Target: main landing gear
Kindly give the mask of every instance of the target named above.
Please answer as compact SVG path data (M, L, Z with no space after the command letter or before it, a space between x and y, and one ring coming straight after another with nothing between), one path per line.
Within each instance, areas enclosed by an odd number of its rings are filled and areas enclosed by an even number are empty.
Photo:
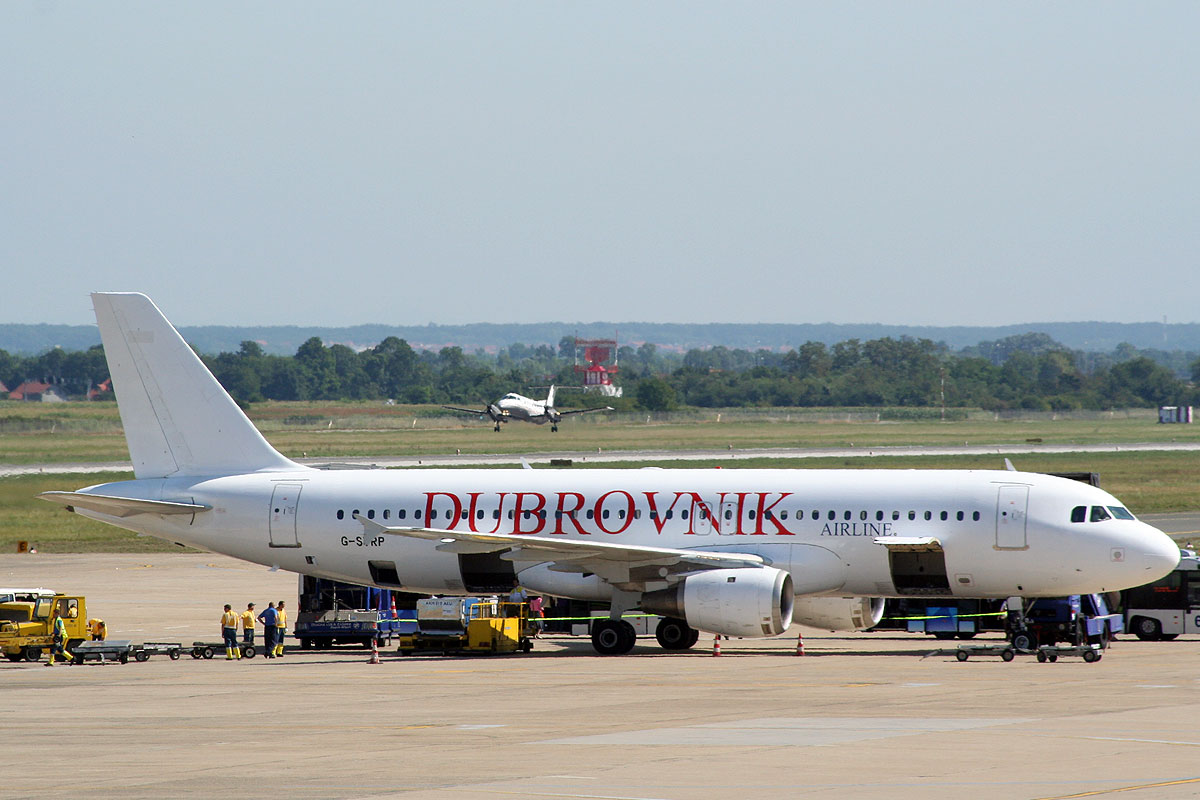
M674 651L680 651L689 649L696 644L700 635L698 631L689 627L684 620L673 618L664 618L658 623L655 634L657 641L665 650Z
M600 619L593 623L591 636L593 647L599 655L621 655L626 654L632 650L636 642L636 632L632 624L624 620Z

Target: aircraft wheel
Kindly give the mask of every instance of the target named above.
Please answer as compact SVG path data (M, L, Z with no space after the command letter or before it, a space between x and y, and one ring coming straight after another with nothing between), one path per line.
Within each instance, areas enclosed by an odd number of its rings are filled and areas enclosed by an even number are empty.
M593 623L592 640L593 646L597 653L604 655L619 655L627 653L632 649L636 641L636 633L631 624L622 620L603 619Z
M1011 640L1013 647L1019 650L1036 650L1039 643L1036 634L1031 631L1021 631L1013 633Z
M552 425L551 430L552 433L557 433L558 429L557 425Z
M656 627L655 635L658 642L664 649L673 651L686 650L695 644L699 637L699 632L689 627L684 620L673 618L663 618Z

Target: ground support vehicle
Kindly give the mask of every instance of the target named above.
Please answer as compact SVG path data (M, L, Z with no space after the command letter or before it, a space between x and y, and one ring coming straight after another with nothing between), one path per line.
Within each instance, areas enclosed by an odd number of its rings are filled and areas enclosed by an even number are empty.
M1006 662L1011 662L1019 651L1010 643L1006 642L998 645L966 645L951 649L941 649L930 652L925 657L940 655L954 655L958 661L964 662L973 656L997 656Z
M68 596L45 589L6 589L0 590L0 652L13 661L39 661L44 651L50 651L53 645L53 612L57 612L64 622L67 636L66 650L71 651L88 636L86 604L83 596Z
M537 630L530 622L527 603L506 602L491 598L456 598L429 598L417 602L417 631L410 634L403 634L398 637L398 651L405 655L423 652L467 654L486 654L528 652L532 649L532 637Z
M68 649L71 654L71 663L81 665L88 661L97 661L101 663L108 663L114 661L124 664L128 662L133 651L133 646L130 640L107 640L103 641L86 641Z
M1127 590L1122 595L1126 628L1144 641L1172 640L1181 634L1200 634L1200 559L1193 555L1183 555L1176 570L1156 582Z
M416 613L412 606L414 599L411 595L354 584L301 575L299 590L299 611L291 633L299 642L302 649L322 648L344 644L358 645L370 648L373 639L379 647L387 646L399 633L416 633ZM396 611L397 604L405 607Z
M1060 656L1078 656L1088 663L1099 661L1103 656L1103 647L1098 644L1083 644L1085 645L1069 646L1045 645L1039 646L1036 656L1039 663L1056 662Z
M1118 633L1124 630L1123 615L1110 613L1107 603L1101 594L1087 595L1075 595L1059 598L1040 598L1023 605L1017 598L1010 598L1008 623L1010 639L1016 649L1023 651L1036 651L1040 645L1053 645L1063 641L1075 646L1098 644L1104 647Z
M892 598L885 601L884 614L880 622L869 630L905 630L911 633L923 633L945 640L957 638L970 639L982 632L1004 630L1003 600Z
M218 653L222 653L226 650L224 642L209 642L195 641L191 647L190 654L194 659L211 659ZM254 658L258 651L255 645L239 642L238 645L242 657L249 658Z

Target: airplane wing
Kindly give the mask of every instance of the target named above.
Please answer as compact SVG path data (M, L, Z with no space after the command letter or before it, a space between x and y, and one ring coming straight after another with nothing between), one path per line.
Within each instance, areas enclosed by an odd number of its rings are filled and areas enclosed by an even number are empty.
M470 409L448 406L440 406L444 409L484 417L488 416L488 409Z
M368 533L395 535L442 542L435 548L442 552L461 553L501 552L501 559L511 561L550 562L552 572L591 573L623 590L644 590L649 582L670 582L692 572L723 568L752 568L766 565L766 561L758 555L629 545L532 535L492 534L413 527L386 527L361 516L356 517Z
M599 407L595 408L570 410L565 410L555 409L557 413L563 416L574 414L581 414L606 411L613 411L613 407Z

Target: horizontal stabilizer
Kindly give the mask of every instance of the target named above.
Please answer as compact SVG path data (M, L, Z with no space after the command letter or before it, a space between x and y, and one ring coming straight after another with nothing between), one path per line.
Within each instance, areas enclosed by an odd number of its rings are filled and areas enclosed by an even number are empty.
M190 503L159 501L75 492L49 491L38 494L38 498L66 506L70 511L79 508L114 517L125 518L140 514L150 514L162 516L190 514L210 510L210 506Z

